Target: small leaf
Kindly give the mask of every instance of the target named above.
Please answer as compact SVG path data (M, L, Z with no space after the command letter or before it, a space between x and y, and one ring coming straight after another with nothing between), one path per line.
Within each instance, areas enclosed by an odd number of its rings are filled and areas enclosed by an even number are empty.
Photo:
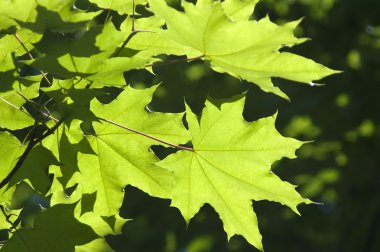
M171 197L171 187L173 183L172 173L153 164L158 161L153 152L149 151L150 146L160 143L144 136L113 125L106 121L93 122L95 135L88 135L87 138L96 155L86 154L79 154L78 159L79 174L74 175L71 183L79 183L78 188L82 194L98 192L93 211L103 216L111 216L118 212L121 205L124 193L122 189L127 185L132 185L153 196L167 198ZM91 104L91 110L97 117L109 120L131 128L145 134L177 144L188 142L188 134L182 123L182 114L176 114L152 112L147 112L145 108L150 101L156 87L143 90L138 90L128 87L115 100L108 104L103 104L94 100Z

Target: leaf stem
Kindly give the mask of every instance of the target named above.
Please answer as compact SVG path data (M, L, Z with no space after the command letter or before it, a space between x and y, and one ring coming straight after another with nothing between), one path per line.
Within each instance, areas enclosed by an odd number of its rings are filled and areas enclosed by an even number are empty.
M127 130L143 136L151 139L161 143L172 147L177 149L189 151L194 151L194 149L190 147L181 146L177 145L171 143L160 139L150 135L134 129L128 127L107 119L101 118L98 117L99 120L104 121L116 126Z
M41 137L36 139L34 138L35 134L35 131L36 127L34 128L30 134L31 135L31 139L23 154L20 156L17 162L10 172L0 183L0 189L1 189L6 186L15 175L20 168L21 168L29 153L30 153L34 146L43 141L45 138L54 133L57 128L63 123L63 119L62 119L51 128L46 131Z
M18 41L26 52L31 60L34 60L34 58L30 51L29 51L20 37L15 33L13 34L14 36ZM46 80L49 85L51 86L52 84L44 72L40 70L40 72L45 80Z
M132 32L135 31L135 0L132 0L132 29L131 27Z
M206 55L202 55L195 57L191 58L175 59L176 60L166 61L160 61L150 64L145 65L145 67L150 67L160 65L167 65L179 63L184 62L190 62L198 60L203 58Z

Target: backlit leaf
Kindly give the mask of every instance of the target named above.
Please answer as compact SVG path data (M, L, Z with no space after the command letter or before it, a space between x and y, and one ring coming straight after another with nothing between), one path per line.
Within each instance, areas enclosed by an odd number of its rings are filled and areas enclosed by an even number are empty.
M216 210L223 222L228 238L236 234L242 235L254 246L262 251L261 236L258 229L257 217L252 209L252 201L266 200L278 202L289 207L298 214L297 205L301 203L310 203L310 201L301 197L295 190L295 186L283 181L271 171L271 165L276 161L284 157L295 158L295 150L301 146L302 142L281 136L274 127L275 117L265 118L252 123L247 123L242 116L244 102L244 99L222 104L220 109L208 101L199 121L187 106L186 116L195 151L178 151L157 164L174 172L176 176L176 183L174 188L172 205L179 208L187 223L195 215L204 204L209 204Z
M178 11L170 7L162 0L149 0L151 10L159 17L164 19L168 28L159 32L178 43L194 49L183 53L190 57L202 56L211 63L212 68L219 72L225 72L258 85L264 91L274 93L284 98L288 98L281 90L274 86L271 80L272 77L279 77L305 83L310 83L337 72L327 68L310 60L294 54L278 51L285 46L290 47L306 40L294 37L293 31L299 22L292 22L279 26L271 22L268 17L262 19L258 21L232 21L226 14L220 1L200 1L195 5L185 1L181 1L185 12Z

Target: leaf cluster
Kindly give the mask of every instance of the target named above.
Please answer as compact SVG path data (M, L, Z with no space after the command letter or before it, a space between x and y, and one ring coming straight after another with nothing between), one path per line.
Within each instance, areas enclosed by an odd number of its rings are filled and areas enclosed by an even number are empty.
M178 208L188 223L204 204L210 204L220 216L228 237L240 234L251 244L262 251L262 245L257 218L252 208L252 201L267 200L274 201L287 206L298 214L297 205L312 202L300 196L294 186L282 180L271 171L272 164L283 158L295 158L295 151L302 145L300 141L282 136L275 128L276 115L253 122L246 122L242 115L245 93L224 101L207 100L201 115L196 115L188 104L184 113L165 113L151 110L149 106L157 86L140 90L128 85L130 70L148 71L155 75L155 66L180 62L204 61L216 72L225 73L258 86L264 91L289 99L287 95L272 83L271 78L278 77L312 85L317 80L337 72L305 58L280 49L302 43L307 39L294 37L293 32L301 20L278 25L266 17L259 20L250 19L257 0L198 0L195 4L182 0L180 10L171 7L164 0L134 1L98 0L80 1L17 0L0 2L0 161L0 229L7 229L10 237L0 251L112 251L104 238L106 234L119 234L126 220L118 216L126 185L134 186L152 196L171 200L172 206ZM26 221L22 214L26 206L25 201L17 202L20 187L29 186L41 201L34 222ZM173 149L172 154L160 160L151 148L154 144ZM166 55L177 56L175 60L168 61Z

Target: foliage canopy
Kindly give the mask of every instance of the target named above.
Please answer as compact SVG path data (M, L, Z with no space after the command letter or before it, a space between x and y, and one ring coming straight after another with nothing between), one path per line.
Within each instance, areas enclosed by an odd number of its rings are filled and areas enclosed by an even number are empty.
M54 1L40 0L17 0L0 2L0 143L0 181L0 201L2 212L0 216L0 228L9 230L9 239L0 251L98 251L111 250L104 238L105 234L118 234L126 220L119 216L125 185L132 185L152 196L172 200L172 206L178 208L188 223L206 202L216 210L223 222L228 238L236 234L241 235L256 248L263 249L256 216L252 209L252 201L266 200L278 202L298 213L297 204L312 202L300 196L294 186L282 180L271 171L271 164L283 158L295 158L295 151L302 145L300 141L282 136L275 128L276 115L253 122L246 122L243 117L244 93L223 102L209 99L200 115L194 114L188 104L184 113L164 113L150 110L149 105L157 86L140 90L128 86L129 70L152 71L156 65L203 60L215 71L232 75L286 99L287 95L272 83L271 78L278 77L312 85L317 80L337 72L298 55L280 50L307 41L292 34L300 20L280 25L274 23L267 17L256 21L250 19L256 0L227 0L223 1L199 0L194 4L183 0L181 11L171 7L163 0L120 1L90 0L90 8L86 9L76 4L75 0ZM45 200L34 222L25 221L20 215L24 205L16 203L18 188L25 182ZM160 160L151 149L154 144L170 148L173 153ZM164 55L180 56L172 61L165 60ZM114 19L117 15L122 20L118 23Z

